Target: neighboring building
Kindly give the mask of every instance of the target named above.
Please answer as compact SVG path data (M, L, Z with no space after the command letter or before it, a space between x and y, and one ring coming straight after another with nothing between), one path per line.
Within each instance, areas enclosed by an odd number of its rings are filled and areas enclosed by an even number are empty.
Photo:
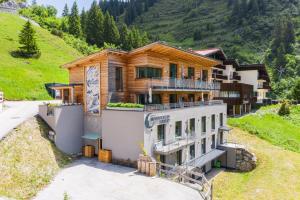
M215 95L214 99L222 100L227 103L228 115L241 115L245 113L249 113L251 111L251 107L255 104L264 104L269 102L269 99L267 98L267 94L271 89L269 85L270 81L265 65L263 64L240 65L235 59L228 59L222 49L218 48L195 51L194 52L204 56L210 57L218 60L222 62L222 64L214 67L212 77L214 81L220 83L220 92Z

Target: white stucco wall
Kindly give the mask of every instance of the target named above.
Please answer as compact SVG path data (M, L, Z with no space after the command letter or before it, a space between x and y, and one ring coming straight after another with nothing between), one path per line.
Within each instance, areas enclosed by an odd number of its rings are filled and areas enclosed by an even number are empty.
M241 79L240 83L244 83L246 84L253 85L254 92L255 91L257 91L258 83L258 71L256 70L248 70L246 71L238 71L238 73L241 77Z
M102 113L102 148L112 150L112 155L113 159L125 159L125 160L129 159L132 161L137 161L138 157L141 152L140 144L142 144L144 140L144 112L127 111L107 110L103 110Z

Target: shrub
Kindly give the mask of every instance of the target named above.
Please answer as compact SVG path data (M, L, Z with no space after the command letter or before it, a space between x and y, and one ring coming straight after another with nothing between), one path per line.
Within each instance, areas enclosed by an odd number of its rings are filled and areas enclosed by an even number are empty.
M108 105L108 107L112 107L119 108L117 107L122 108L144 108L144 105L140 104L130 103L124 103L118 102L120 103L108 103L107 107Z
M283 103L282 103L278 112L279 115L282 116L289 115L290 113L290 106L288 101L283 101Z
M51 30L51 34L52 34L61 38L63 38L63 32L62 31L55 28Z

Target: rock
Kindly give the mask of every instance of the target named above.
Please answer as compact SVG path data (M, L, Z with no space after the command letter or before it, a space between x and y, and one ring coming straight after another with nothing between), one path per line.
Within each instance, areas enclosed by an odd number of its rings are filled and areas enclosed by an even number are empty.
M242 148L236 150L236 169L242 172L248 172L252 170L256 167L256 164L257 160L255 155L247 150Z

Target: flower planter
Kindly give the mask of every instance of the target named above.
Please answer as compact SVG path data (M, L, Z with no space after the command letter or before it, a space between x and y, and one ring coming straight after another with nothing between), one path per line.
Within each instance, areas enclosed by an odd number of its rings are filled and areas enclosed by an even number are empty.
M110 150L100 149L98 153L98 160L105 163L111 163L112 161L112 151Z

